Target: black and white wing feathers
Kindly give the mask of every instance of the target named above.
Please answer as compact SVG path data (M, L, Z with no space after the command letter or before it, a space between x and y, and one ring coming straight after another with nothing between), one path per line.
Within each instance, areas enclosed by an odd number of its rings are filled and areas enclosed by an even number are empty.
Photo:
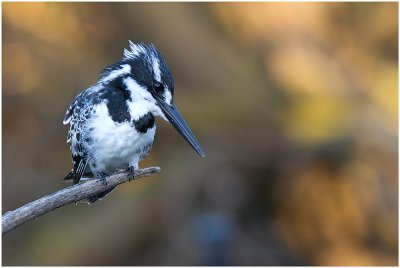
M87 153L82 143L82 135L84 130L84 126L86 122L91 115L93 110L93 107L91 99L91 94L92 89L89 88L78 95L71 104L67 111L63 121L64 124L69 124L70 126L67 136L67 141L71 144L71 148L73 164L73 168L71 172L63 180L73 180L74 184L78 183L82 176L86 168L87 164Z

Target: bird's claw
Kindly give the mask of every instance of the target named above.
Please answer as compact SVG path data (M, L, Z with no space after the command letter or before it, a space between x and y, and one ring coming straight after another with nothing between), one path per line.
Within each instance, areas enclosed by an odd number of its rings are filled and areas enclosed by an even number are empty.
M107 174L103 172L99 172L96 177L101 180L103 186L107 186L108 184L106 180Z
M134 174L135 168L133 166L129 166L127 169L127 172L132 174L128 177L128 182L132 181L133 179L134 181Z

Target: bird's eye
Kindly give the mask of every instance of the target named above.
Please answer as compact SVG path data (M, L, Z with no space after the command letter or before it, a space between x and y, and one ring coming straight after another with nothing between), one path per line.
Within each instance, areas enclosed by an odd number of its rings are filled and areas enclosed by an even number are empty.
M164 90L164 85L162 83L156 82L153 84L153 90L157 93L162 93Z

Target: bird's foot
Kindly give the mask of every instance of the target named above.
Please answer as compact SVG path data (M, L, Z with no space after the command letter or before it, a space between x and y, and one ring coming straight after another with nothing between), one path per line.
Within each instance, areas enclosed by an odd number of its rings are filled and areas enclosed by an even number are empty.
M109 185L108 184L106 180L106 178L108 175L107 173L103 172L98 172L96 175L96 177L102 181L102 185L105 186Z
M128 179L129 182L133 180L134 180L134 176L135 168L134 166L128 166L127 170L126 171L131 174Z

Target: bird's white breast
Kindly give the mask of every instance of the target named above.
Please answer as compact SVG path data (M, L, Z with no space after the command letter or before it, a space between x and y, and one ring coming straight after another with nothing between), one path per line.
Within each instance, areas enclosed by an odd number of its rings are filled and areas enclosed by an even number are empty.
M152 128L147 129L146 133L137 132L132 122L124 122L120 123L113 121L109 115L107 107L105 103L97 105L94 115L89 122L85 131L86 136L90 138L92 142L87 145L91 154L88 156L92 158L96 164L96 169L103 170L112 170L122 168L126 168L129 164L137 167L140 160L147 154L151 147L154 137L156 128L155 124Z

